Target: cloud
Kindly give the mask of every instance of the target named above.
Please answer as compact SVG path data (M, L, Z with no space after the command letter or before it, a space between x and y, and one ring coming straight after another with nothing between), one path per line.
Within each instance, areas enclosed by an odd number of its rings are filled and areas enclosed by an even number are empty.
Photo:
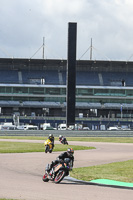
M127 60L133 52L132 44L133 42L133 30L132 26L133 16L132 10L133 2L129 0L109 0L111 1L103 0L99 1L99 0L49 0L1 0L0 15L0 57L9 57L10 54L14 57L19 57L30 58L41 46L43 41L43 37L45 37L45 58L60 58L67 59L67 42L68 22L77 22L77 59L79 59L90 46L91 37L93 40L93 56L97 59L106 59L107 57L113 60ZM42 52L40 49L34 58L42 58ZM89 59L89 51L84 55L83 59Z

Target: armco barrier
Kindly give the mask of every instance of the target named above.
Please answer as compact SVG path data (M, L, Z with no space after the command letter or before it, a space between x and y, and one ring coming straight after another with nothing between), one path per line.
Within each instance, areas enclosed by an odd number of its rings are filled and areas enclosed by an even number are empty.
M58 130L0 130L0 136L42 136L46 137L51 133L56 137L60 136L58 135L63 135L67 137L133 137L133 131L78 131L62 130L64 131Z

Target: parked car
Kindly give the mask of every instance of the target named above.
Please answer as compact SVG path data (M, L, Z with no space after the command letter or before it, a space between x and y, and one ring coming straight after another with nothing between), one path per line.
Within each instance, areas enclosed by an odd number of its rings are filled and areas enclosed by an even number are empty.
M83 130L90 130L90 128L88 127L83 127Z
M116 131L114 130L119 130L118 127L110 127L106 130L111 130Z
M58 130L66 130L67 129L67 125L65 124L59 124L58 126Z

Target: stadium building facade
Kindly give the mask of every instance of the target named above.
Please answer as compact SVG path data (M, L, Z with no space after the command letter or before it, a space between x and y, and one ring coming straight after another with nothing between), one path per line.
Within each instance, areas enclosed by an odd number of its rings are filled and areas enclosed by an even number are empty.
M59 117L66 118L66 74L67 62L66 60L40 59L8 59L0 58L0 104L1 118L5 116L12 116L15 112L21 116L32 116L43 117L46 119L50 117ZM107 61L85 60L78 60L76 63L76 106L75 117L80 118L81 113L86 120L94 117L98 119L100 118L109 119L132 119L133 117L133 62L119 61Z

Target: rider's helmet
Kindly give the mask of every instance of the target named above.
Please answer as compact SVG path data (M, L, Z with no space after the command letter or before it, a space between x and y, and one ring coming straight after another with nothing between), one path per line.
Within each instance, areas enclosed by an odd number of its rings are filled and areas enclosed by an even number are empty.
M62 138L62 135L59 135L59 139Z
M69 148L68 147L67 152L70 157L73 156L74 152L75 151L71 148Z
M53 138L53 134L49 134L49 137L50 139Z

